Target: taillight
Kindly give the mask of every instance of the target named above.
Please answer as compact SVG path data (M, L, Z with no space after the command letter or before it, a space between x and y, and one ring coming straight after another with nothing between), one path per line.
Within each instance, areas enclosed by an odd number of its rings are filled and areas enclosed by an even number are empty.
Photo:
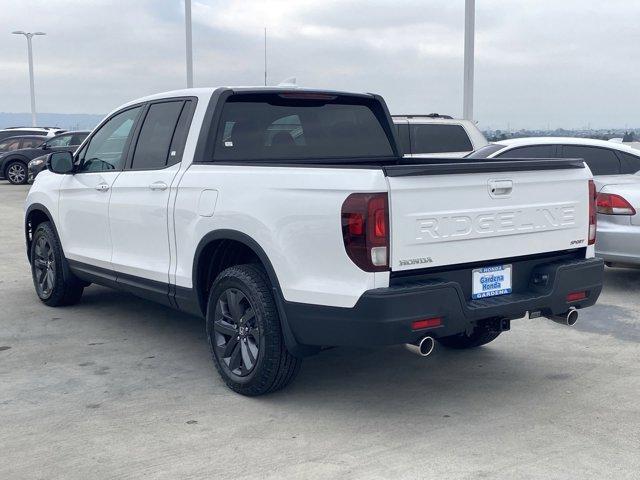
M334 100L338 97L336 95L332 95L320 93L306 92L288 92L279 94L279 97L289 99L315 100L325 100L327 101Z
M595 244L596 238L596 231L597 227L596 220L596 198L597 194L595 184L593 180L589 180L589 187L588 191L589 197L589 220L588 243L590 245Z
M626 199L619 195L604 193L599 193L597 196L596 207L597 205L597 212L601 214L612 215L635 215L636 211L630 203Z
M411 323L412 330L417 330L436 327L440 326L442 323L442 317L436 317L432 318L414 321Z
M366 271L383 271L388 270L389 260L389 214L387 193L357 193L349 196L343 203L341 213L343 238L347 254L356 265Z
M577 301L586 299L587 297L586 291L580 291L576 292L573 292L568 294L566 298L567 303L569 303Z

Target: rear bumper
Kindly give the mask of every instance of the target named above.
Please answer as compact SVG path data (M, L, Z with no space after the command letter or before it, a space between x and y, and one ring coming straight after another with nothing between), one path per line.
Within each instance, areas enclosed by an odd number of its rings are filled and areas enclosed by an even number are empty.
M627 225L611 223L599 222L598 227L596 247L596 255L602 258L607 262L635 265L640 263L640 226L628 224Z
M558 261L543 261L523 263L521 270L526 273L525 288L515 289L517 283L514 279L514 293L507 295L472 301L464 291L466 287L462 283L451 279L452 275L443 275L443 279L431 278L427 280L406 281L388 288L375 289L365 292L353 308L343 308L285 302L284 308L290 328L299 343L306 345L341 346L363 346L388 345L413 342L426 335L437 338L461 333L478 321L495 318L512 319L523 317L527 312L539 312L543 315L562 314L571 307L582 308L594 305L602 289L603 262L600 258L582 259ZM442 325L434 328L412 331L411 324L414 320L442 317ZM565 302L568 293L585 290L588 296L583 300L570 303ZM519 266L514 263L514 271Z

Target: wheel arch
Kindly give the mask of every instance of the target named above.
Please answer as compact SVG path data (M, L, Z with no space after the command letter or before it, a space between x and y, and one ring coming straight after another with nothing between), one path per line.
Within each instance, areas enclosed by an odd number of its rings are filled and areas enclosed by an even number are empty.
M283 298L282 293L278 279L272 264L262 247L252 238L248 235L239 231L227 229L211 231L203 237L198 244L194 256L192 275L193 283L193 287L198 296L198 302L203 314L206 314L206 303L207 299L205 294L210 286L205 284L206 280L208 276L203 276L204 270L207 265L211 260L211 256L219 255L225 252L216 251L216 247L222 246L222 242L231 242L236 245L240 245L252 253L255 257L263 266L278 297Z
M43 205L39 203L34 203L28 207L25 214L24 229L25 239L27 251L27 257L30 263L31 261L31 246L33 234L39 224L47 221L50 222L59 240L60 240L60 235L59 235L53 218L49 210Z
M317 348L304 346L298 343L289 325L284 308L284 299L279 281L275 270L267 254L257 241L245 233L236 230L223 229L210 232L201 239L195 251L192 271L193 293L197 298L198 306L203 315L206 316L207 303L210 284L214 280L218 273L228 266L240 264L236 261L227 264L223 261L212 271L205 272L216 261L216 255L224 257L228 250L224 247L225 243L235 248L238 247L245 250L237 257L243 260L239 263L248 263L246 260L252 257L264 267L271 284L281 323L282 330L286 346L293 355L301 357L316 353Z
M8 168L11 163L15 161L19 161L23 163L27 168L30 160L25 157L21 155L10 155L3 159L2 164L2 174L4 178L7 178L7 174Z

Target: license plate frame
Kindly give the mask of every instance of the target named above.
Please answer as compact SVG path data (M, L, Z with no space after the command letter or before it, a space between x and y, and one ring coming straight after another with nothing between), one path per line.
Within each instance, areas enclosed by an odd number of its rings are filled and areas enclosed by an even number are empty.
M506 264L502 265L494 265L478 268L472 270L472 300L480 299L497 296L506 295L512 293L512 277L513 269L512 264Z

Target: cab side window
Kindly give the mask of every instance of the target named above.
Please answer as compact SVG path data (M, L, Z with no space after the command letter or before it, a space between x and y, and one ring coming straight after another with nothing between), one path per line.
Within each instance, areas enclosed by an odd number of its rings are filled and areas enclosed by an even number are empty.
M534 146L520 147L509 150L497 156L496 158L502 157L507 158L529 158L533 159L554 158L555 156L555 145L536 145Z
M49 147L64 147L70 145L70 143L72 136L70 135L61 135L56 137L55 137L46 142Z
M39 146L43 143L44 140L39 138L24 138L22 142L21 148L35 148Z
M593 175L611 175L620 173L620 162L613 150L602 148L573 145L564 145L562 151L562 158L581 158L587 163Z
M634 174L640 171L640 157L620 151L616 151L617 156L620 158L621 164L621 173L626 174Z
M132 130L142 107L136 107L124 111L115 115L102 126L92 137L89 142L80 154L80 164L78 172L94 172L120 170L125 160L129 137L131 136Z
M438 153L455 152L472 151L473 147L468 135L465 130L461 125L446 124L410 124L411 153L416 154Z
M0 144L0 149L3 151L10 151L19 149L20 141L19 137L18 139L10 139L5 141Z
M88 135L87 133L80 133L78 134L74 134L72 137L70 144L72 146L76 146L81 145Z
M132 162L132 169L144 170L155 169L162 169L166 167L171 156L177 156L176 152L170 148L175 133L178 120L185 104L185 101L171 101L151 104L145 118L136 144Z
M401 123L394 123L394 127L396 131L397 138L402 148L403 154L411 154L410 136L409 131L409 127L408 123L405 122Z

